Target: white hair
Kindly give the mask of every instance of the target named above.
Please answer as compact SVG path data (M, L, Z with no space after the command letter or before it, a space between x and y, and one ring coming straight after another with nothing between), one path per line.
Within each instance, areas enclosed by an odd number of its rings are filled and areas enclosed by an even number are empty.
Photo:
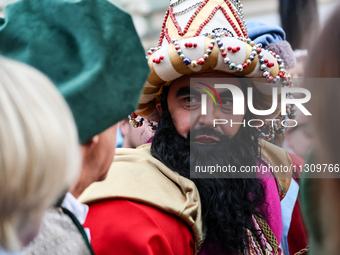
M21 63L11 60L0 58L0 246L10 251L18 251L23 245L19 235L29 232L30 222L40 222L40 217L47 207L51 206L53 202L61 192L69 187L79 175L81 163L81 155L76 128L72 115L64 99L49 79L33 68Z

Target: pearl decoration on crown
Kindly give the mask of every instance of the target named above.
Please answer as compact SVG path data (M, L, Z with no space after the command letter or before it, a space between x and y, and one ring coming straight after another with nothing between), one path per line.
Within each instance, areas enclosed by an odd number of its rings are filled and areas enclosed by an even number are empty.
M173 12L173 15L177 16L182 15L190 11L195 8L196 8L201 5L204 1L200 1L202 2L198 2L191 6L184 9L184 10L177 12Z
M284 64L280 56L270 51L269 52L277 61L279 68L279 72L276 77L272 77L267 69L274 67L275 63L270 61L264 57L262 46L261 44L256 44L247 37L247 27L244 19L243 10L243 6L240 0L225 0L237 21L241 29L239 29L232 21L223 8L221 9L235 31L240 40L246 43L252 47L251 55L248 58L244 63L233 63L227 54L236 54L242 48L238 47L233 47L223 44L220 37L227 36L227 34L209 33L205 33L204 36L212 38L203 56L196 60L192 60L184 55L178 40L170 38L167 32L166 23L169 16L173 21L178 31L179 36L184 36L187 32L193 19L209 0L205 0L183 10L174 13L171 8L184 2L186 0L178 0L170 5L169 9L166 12L165 18L162 27L158 48L151 48L147 53L147 57L153 55L155 51L159 50L165 37L169 44L174 44L177 53L185 65L189 65L192 67L196 67L199 65L204 65L216 44L223 58L223 60L230 70L235 70L238 72L242 72L251 65L257 56L260 63L260 69L264 78L266 78L266 82L274 84L281 81L284 87L289 87L293 86L291 78L284 68ZM273 122L273 124L270 128L269 134L265 134L259 129L260 133L260 137L266 140L270 140L275 137L275 134L281 134L285 133L286 127L278 126L276 122ZM198 7L186 26L183 31L181 29L174 16L183 14L196 7ZM281 117L281 121L296 118L296 107L293 105L287 105L287 114ZM194 37L199 36L204 26L208 23L215 13L220 7L216 6L213 12L200 26ZM161 56L158 58L154 58L153 61L156 64L160 64L165 57ZM198 45L187 43L184 46L188 49L192 48L194 50ZM292 98L293 94L287 94L287 98Z
M243 6L240 0L230 0L230 2L234 7L236 9L232 10L232 11L237 13L244 26L246 31L247 31L247 26L244 17L243 10ZM201 1L189 7L188 7L181 11L174 13L172 13L176 16L184 14L197 7L205 1ZM184 2L186 1L184 0L177 0L176 2L172 3L170 3L170 7L172 7L172 8L179 5ZM229 7L231 7L230 4Z
M172 39L172 42L175 46L177 53L185 65L189 65L192 67L196 67L199 65L204 65L206 61L211 53L216 44L222 56L225 64L227 64L229 69L241 72L249 66L257 55L260 63L260 68L264 77L268 83L275 83L282 81L283 87L292 87L293 83L290 76L284 68L284 64L279 55L271 51L268 52L276 59L279 66L279 72L276 77L272 77L267 69L275 66L275 63L270 61L264 57L262 46L261 44L255 44L255 42L248 38L240 37L237 39L251 46L252 50L251 54L248 58L245 63L233 63L228 56L228 54L237 54L237 52L241 50L240 46L236 47L226 46L222 43L221 37L227 37L227 34L209 33L205 33L204 36L211 38L210 43L205 51L204 55L196 60L192 60L185 56L182 51L178 39ZM260 137L268 141L275 137L275 134L284 134L287 128L283 126L278 126L278 124L273 121L268 134L263 133L261 129L258 129L260 133ZM296 105L287 105L287 114L277 120L286 121L289 119L294 119L296 116ZM183 45L187 48L195 49L198 45L188 42ZM151 55L162 47L151 48L148 52L148 55ZM287 94L287 98L293 98L293 94ZM160 56L159 60L163 60L163 56Z

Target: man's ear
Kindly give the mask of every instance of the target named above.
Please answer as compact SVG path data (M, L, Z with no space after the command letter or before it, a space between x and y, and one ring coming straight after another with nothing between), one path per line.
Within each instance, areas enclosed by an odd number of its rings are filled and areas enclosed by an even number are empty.
M86 147L89 147L98 143L99 141L99 135L96 135L83 144L82 145Z
M99 135L96 135L80 146L82 151L83 157L83 159L87 158L89 154L90 156L91 154L96 147L96 146L99 142L100 138Z
M156 108L160 116L162 115L162 111L161 102L157 102L159 103L156 103Z
M99 135L97 135L95 136L91 139L93 144L97 144L99 141Z

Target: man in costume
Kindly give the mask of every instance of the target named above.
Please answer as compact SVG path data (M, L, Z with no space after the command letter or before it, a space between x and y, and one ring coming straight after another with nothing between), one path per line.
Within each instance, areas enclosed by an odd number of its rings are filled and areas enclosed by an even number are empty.
M81 173L77 182L72 185L66 195L60 198L59 207L50 209L45 215L43 224L39 235L31 245L24 250L22 254L77 254L81 255L94 253L89 243L91 230L82 228L88 212L88 206L80 203L76 199L91 183L105 179L114 154L117 123L135 109L141 92L149 71L145 58L144 51L134 27L130 16L105 0L81 0L77 1L55 0L23 0L7 6L5 10L5 18L0 20L0 54L10 58L18 60L34 67L46 74L54 83L65 98L71 109L78 128L80 148L83 155L83 161ZM136 65L132 75L126 66Z
M194 149L196 162L201 159L208 163L216 164L215 160L204 155L213 148L219 152L216 158L222 159L219 163L235 165L239 168L243 165L276 166L291 166L291 157L283 150L265 141L273 137L275 132L282 133L283 128L272 126L269 134L259 133L256 129L239 125L232 129L213 128L211 115L200 115L200 90L190 87L190 78L232 78L238 76L257 78L265 77L264 81L254 84L257 97L256 109L268 109L271 105L273 87L290 86L290 77L284 68L283 61L280 56L265 49L248 37L240 1L219 0L189 1L179 0L171 3L164 19L159 45L147 52L151 73L145 87L136 112L130 116L130 123L137 127L143 124L144 118L137 118L137 114L148 119L152 127L152 120L159 120L153 141L136 149L122 149L117 151L115 160L104 182L92 185L81 195L80 200L90 205L89 215L84 225L92 229L92 244L97 254L221 254L281 254L279 246L283 231L280 201L285 197L291 182L291 173L279 173L263 180L255 179L190 179L190 149ZM231 100L227 90L219 91L222 101L220 105L211 107L212 99L207 108L220 116ZM252 117L248 110L245 115L238 116L237 122L247 121ZM294 117L295 108L290 106L288 115L283 118ZM245 87L235 78L233 84L244 91ZM265 116L269 119L276 117L280 111L278 107L272 116Z

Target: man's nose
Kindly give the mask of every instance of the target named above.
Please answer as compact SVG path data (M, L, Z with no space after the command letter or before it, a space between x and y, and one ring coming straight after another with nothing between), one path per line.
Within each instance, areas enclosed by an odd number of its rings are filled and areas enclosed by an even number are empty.
M207 99L206 110L206 115L201 115L198 122L200 126L208 127L212 127L214 122L216 112L217 108L217 107L214 102L211 98L209 98Z

